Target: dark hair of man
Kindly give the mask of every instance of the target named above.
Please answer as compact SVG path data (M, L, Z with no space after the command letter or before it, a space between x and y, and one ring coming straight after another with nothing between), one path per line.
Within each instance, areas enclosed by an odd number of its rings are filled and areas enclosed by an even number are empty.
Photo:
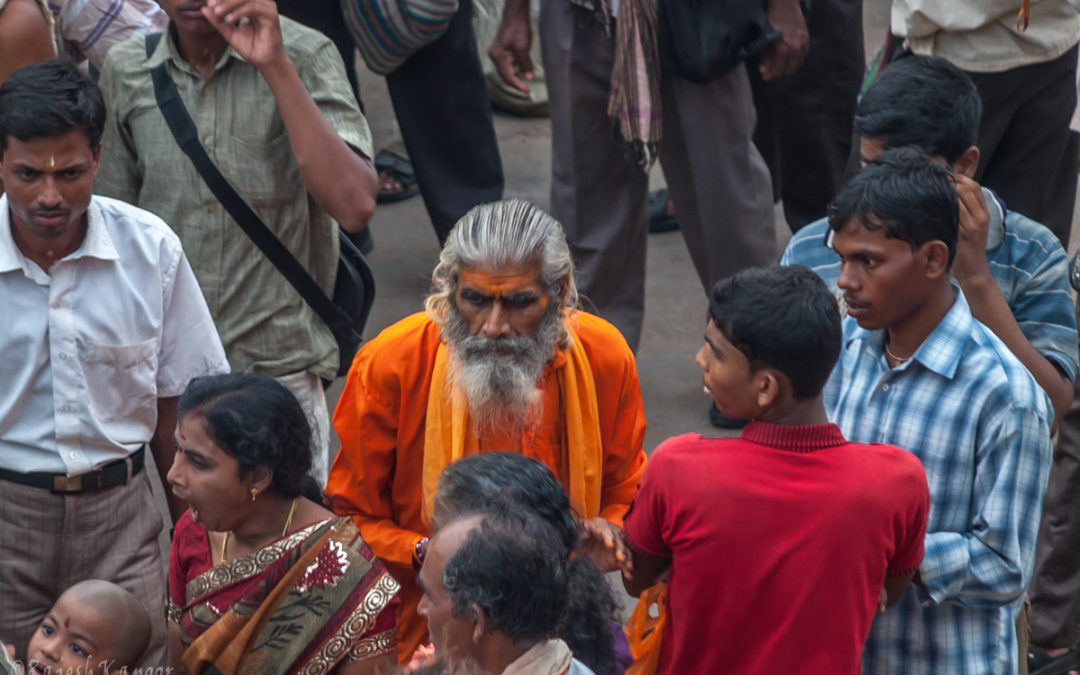
M308 476L311 465L311 434L305 414L298 400L287 388L268 376L251 373L232 373L193 379L179 399L178 414L181 419L194 412L204 417L206 431L216 444L238 461L242 474L248 475L261 465L273 470L269 490L288 499L302 495L320 501L311 491L312 482Z
M24 142L60 136L74 130L82 131L87 136L91 149L96 152L102 137L106 113L103 97L97 85L69 61L57 59L41 62L16 70L0 87L0 158L6 149L9 136Z
M914 251L927 242L942 241L948 246L948 263L950 267L955 256L958 234L959 212L954 178L950 167L932 159L922 150L915 148L896 148L881 154L854 176L840 191L828 208L828 221L832 231L839 231L852 221L872 232L883 228L886 237L906 241Z
M580 535L579 525L565 491L550 470L540 462L516 453L488 452L462 458L448 465L440 475L436 496L436 512L450 513L454 517L497 510L494 504L507 501L514 502L546 522L558 535L548 543L567 559L577 546ZM615 656L611 622L617 622L618 604L599 570L587 558L579 556L568 562L569 601L555 633L569 646L575 657L599 675L607 675L614 666Z
M555 635L568 598L567 560L560 548L550 544L558 535L550 525L515 502L501 501L491 511L484 513L482 520L445 564L441 578L451 600L452 615L456 618L471 617L473 604L481 609L491 629L498 631L517 645L527 647Z
M797 266L750 268L717 283L711 292L709 314L714 324L727 340L747 358L753 372L769 367L783 373L790 383L795 398L801 400L813 398L821 392L838 357L841 346L841 329L837 300L819 277L807 268Z
M976 145L981 115L981 99L972 80L953 64L940 57L912 55L889 64L863 95L856 111L853 128L859 137L884 139L886 147L918 146L932 155L943 157L950 165L954 164L969 147Z

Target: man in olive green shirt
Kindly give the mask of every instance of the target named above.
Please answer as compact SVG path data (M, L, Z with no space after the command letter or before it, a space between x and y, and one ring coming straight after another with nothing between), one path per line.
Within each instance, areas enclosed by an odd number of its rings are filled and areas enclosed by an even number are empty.
M333 377L338 363L337 345L329 329L224 210L175 141L157 105L149 69L164 62L199 132L199 137L218 169L328 293L332 290L338 255L337 224L350 232L362 231L373 213L378 184L371 161L371 134L347 82L341 58L328 38L278 15L273 0L160 0L171 24L153 54L147 59L143 37L117 45L107 56L100 78L109 113L96 189L102 194L127 201L158 214L178 232L213 315L233 370L258 371L278 378L298 395L312 423L316 446L314 476L325 483L329 424L319 377Z

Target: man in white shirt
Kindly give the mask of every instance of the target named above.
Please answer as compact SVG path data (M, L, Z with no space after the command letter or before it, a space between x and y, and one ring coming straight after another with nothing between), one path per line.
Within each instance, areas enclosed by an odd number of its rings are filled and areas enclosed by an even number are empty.
M152 643L140 667L165 664L164 579L157 538L162 526L144 467L148 445L163 477L172 462L177 398L192 377L229 370L223 349L204 300L176 235L156 216L125 203L92 195L106 111L99 89L73 65L49 60L17 71L0 88L0 176L7 194L0 199L0 316L6 319L0 342L0 472L0 633L23 657L30 634L63 590L82 579L104 578L131 590L154 619ZM182 505L169 501L174 516Z

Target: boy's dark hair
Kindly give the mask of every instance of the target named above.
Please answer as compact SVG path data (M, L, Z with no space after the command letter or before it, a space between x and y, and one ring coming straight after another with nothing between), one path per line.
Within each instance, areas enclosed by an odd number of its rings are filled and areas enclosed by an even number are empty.
M308 475L312 463L310 430L306 416L296 397L280 383L268 376L251 373L231 373L193 379L178 401L178 417L182 418L196 411L203 415L206 431L216 444L238 461L242 473L248 475L259 466L265 466L274 472L268 490L287 498L303 495L317 502L321 502L317 487Z
M459 548L445 563L441 580L451 600L452 615L457 618L468 616L474 603L480 608L492 627L519 645L530 645L555 635L567 602L569 589L567 570L569 563L560 547L549 544L558 536L553 527L519 505L506 501L496 510L484 514L478 526L470 532Z
M439 477L435 511L449 514L454 518L470 514L499 512L499 503L514 502L547 523L558 536L549 541L549 546L558 549L564 557L570 557L580 538L579 523L564 489L549 469L540 462L516 453L504 452L487 452L465 457L448 465ZM567 570L569 599L556 633L569 646L575 657L599 675L613 672L615 657L615 640L611 630L612 622L617 621L619 606L600 572L586 557L579 556L569 560Z
M932 159L924 152L916 148L897 148L882 153L854 176L833 200L828 209L828 221L832 231L839 231L852 221L872 232L884 228L885 236L907 242L914 251L927 242L942 241L948 246L948 266L952 264L956 252L959 212L954 177L949 167Z
M887 148L917 146L932 155L943 157L950 165L954 164L969 147L976 145L981 115L981 100L974 84L966 74L945 59L938 57L910 55L888 65L863 95L854 117L854 130L859 137L883 139Z
M727 340L747 358L753 371L771 367L784 374L791 384L794 396L801 400L813 398L821 392L838 357L841 347L841 329L838 305L834 296L820 278L809 269L797 265L793 266L746 269L714 285L710 298L709 314L714 324Z
M97 85L69 61L56 59L38 63L18 69L0 87L0 159L6 149L9 136L24 142L60 136L74 130L82 131L87 136L91 149L96 152L103 134L106 112L103 97Z

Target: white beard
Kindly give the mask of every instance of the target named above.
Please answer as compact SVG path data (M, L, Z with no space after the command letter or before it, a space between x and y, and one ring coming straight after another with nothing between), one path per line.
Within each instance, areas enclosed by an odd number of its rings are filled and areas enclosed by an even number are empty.
M561 332L561 315L554 302L533 336L493 338L470 335L458 310L451 302L448 308L444 329L450 350L450 383L460 386L466 395L470 417L480 430L521 431L530 416L541 411L542 399L538 385L544 366L554 357Z

